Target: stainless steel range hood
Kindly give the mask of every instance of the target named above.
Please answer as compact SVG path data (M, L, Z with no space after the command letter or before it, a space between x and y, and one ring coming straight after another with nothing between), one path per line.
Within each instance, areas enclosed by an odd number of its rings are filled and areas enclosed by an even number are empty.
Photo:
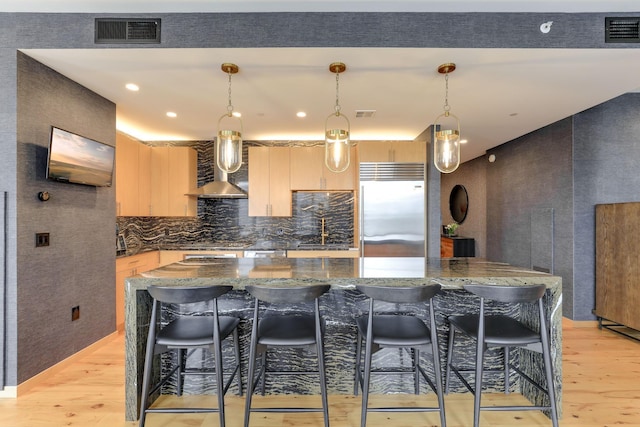
M203 186L193 190L185 195L206 199L219 198L248 198L247 194L243 189L232 183L228 182L227 177L227 173L219 169L216 163L214 161L214 181L208 183Z

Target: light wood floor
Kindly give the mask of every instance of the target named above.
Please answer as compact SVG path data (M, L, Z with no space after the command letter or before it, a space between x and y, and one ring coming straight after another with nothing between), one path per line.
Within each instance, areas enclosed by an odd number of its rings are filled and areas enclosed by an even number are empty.
M563 367L564 413L560 423L563 427L640 426L640 343L596 327L591 322L589 327L565 327L563 332L564 346ZM0 427L37 427L70 426L113 427L134 426L136 422L124 422L124 364L123 335L119 335L116 339L63 370L17 399L0 399ZM524 412L484 412L481 427L512 427L551 426L549 419L536 411ZM369 415L369 427L439 426L437 414L373 413ZM331 424L335 427L359 427L360 399L352 396L330 396ZM252 415L251 427L282 426L318 427L323 426L321 414L257 414ZM472 399L470 394L446 395L447 424L451 427L472 426ZM151 414L148 418L147 427L172 426L218 426L217 414L201 415L179 415ZM230 395L227 399L227 426L232 427L242 425L243 399ZM282 397L268 397L268 404L273 406L291 399L302 404L319 402L317 397L286 396ZM483 397L483 402L504 401L506 396L500 394ZM387 400L392 398L413 399L412 395L397 396L380 396ZM517 394L507 399L522 399ZM258 405L262 399L257 396L255 401ZM295 405L289 401L285 405Z

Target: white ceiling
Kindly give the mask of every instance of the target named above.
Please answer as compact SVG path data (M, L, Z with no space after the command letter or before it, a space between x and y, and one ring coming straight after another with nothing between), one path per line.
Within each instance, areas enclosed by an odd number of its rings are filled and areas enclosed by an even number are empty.
M327 70L330 62L343 61L348 70L340 76L340 106L351 122L352 140L413 140L441 113L444 103L444 78L435 71L440 63L455 62L459 68L449 77L449 101L451 112L460 117L462 137L469 141L462 149L463 162L484 154L486 150L595 105L640 87L640 49L395 49L385 48L161 49L31 49L24 52L117 104L117 127L142 140L211 139L216 133L218 119L226 112L228 86L227 75L219 69L222 62L235 62L241 71L232 77L232 99L235 110L242 113L245 140L322 140L326 118L335 110L335 76ZM184 1L154 0L101 1L71 0L4 0L0 11L47 11L54 8L56 12L139 12L146 10L179 12L194 11L280 11L352 10L383 11L389 9L415 11L442 8L457 11L634 11L639 9L637 1L599 1L573 0L534 2L529 0L481 2L459 0L382 2L355 0L336 2L288 0L281 1L199 0ZM355 118L355 110L376 110L372 118ZM128 82L137 83L142 89L134 94L123 87ZM308 114L304 119L296 118L295 113L302 110ZM178 116L172 119L166 118L166 111L175 111Z

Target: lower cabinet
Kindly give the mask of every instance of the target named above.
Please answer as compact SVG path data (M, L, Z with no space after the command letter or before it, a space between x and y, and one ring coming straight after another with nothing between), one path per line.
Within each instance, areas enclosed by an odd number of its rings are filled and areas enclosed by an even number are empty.
M475 241L473 238L457 237L449 237L441 236L441 252L440 254L441 258L460 257L475 257Z
M124 309L125 279L130 277L159 267L159 251L152 251L130 256L116 259L116 287L115 291L116 299L116 327L119 332L124 331Z

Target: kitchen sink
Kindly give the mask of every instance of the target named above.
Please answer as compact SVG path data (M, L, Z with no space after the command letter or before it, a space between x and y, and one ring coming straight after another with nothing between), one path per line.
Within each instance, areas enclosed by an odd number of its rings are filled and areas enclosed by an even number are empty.
M349 244L323 244L325 245L319 244L298 244L296 248L298 250L349 250Z

